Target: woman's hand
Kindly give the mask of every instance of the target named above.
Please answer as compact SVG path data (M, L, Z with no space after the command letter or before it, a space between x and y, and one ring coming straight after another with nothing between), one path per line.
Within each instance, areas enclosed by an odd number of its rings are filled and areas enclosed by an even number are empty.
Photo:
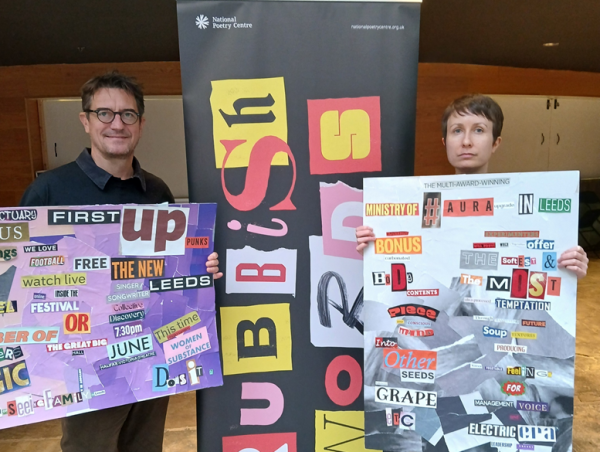
M367 247L369 242L372 242L376 240L372 227L362 225L358 227L355 232L356 233L357 245L356 249L362 256L363 250Z
M587 273L588 265L589 260L586 253L581 246L575 246L562 253L558 260L558 268L565 268L575 273L578 279L585 277Z
M218 255L215 251L209 255L207 260L206 263L207 270L208 272L213 274L213 279L218 279L222 277L223 273L219 271L218 265L219 263L218 259Z

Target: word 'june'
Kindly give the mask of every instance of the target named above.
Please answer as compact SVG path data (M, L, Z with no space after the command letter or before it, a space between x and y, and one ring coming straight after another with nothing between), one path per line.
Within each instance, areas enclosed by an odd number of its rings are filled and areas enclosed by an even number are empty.
M140 337L107 345L107 350L109 360L114 360L131 356L153 350L152 339L152 335L148 334Z
M111 275L111 280L137 279L164 276L164 259L159 259L125 258L111 258L111 264L112 268Z
M213 275L192 275L190 276L176 277L172 278L154 279L149 280L149 288L150 292L160 292L177 290L198 289L205 288L213 286Z
M111 224L120 223L120 210L60 210L48 209L48 225L60 225L83 224Z

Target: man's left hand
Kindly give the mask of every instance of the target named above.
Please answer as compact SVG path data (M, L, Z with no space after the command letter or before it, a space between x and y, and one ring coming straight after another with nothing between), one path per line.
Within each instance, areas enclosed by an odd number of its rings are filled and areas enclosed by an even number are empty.
M558 260L558 268L565 268L574 272L578 279L585 277L587 273L588 265L589 260L586 253L581 246L575 246L562 253Z
M208 256L208 260L206 262L207 271L213 274L213 279L218 279L222 277L223 273L219 271L219 266L218 255L215 251Z

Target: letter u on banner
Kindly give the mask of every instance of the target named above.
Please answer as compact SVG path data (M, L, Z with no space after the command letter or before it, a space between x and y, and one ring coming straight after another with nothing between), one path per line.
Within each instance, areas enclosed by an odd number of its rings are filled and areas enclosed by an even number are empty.
M242 386L241 400L267 400L269 403L269 407L261 409L256 409L242 408L241 411L240 425L270 425L275 423L282 415L284 408L284 397L282 392L278 386L272 383L266 382L262 383L244 382Z

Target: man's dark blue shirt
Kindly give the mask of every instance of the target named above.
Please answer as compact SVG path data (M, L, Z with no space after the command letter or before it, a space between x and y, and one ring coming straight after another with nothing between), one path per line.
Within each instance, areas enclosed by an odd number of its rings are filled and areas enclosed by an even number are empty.
M134 177L124 180L115 177L96 165L91 156L90 149L86 147L75 161L52 170L42 173L26 190L20 202L21 206L93 205L98 204L154 204L166 202L173 203L174 199L172 194L167 185L159 178L141 168L138 161L134 156L133 163Z

